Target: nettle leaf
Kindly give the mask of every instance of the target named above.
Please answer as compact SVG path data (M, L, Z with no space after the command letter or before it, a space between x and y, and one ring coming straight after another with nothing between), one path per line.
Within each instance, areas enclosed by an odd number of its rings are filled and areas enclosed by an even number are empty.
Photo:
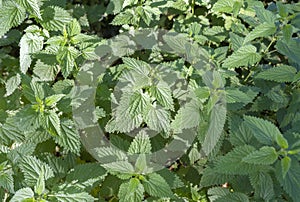
M142 114L137 113L133 114L130 114L130 106L131 98L133 93L123 93L120 102L115 111L115 115L107 124L105 129L109 132L119 131L117 132L129 132L138 127L142 124L143 121Z
M128 6L133 5L137 3L137 0L113 0L111 1L110 1L108 6L107 7L106 12L110 14L112 14L110 13L116 14L120 12L125 8Z
M252 132L253 134L259 142L263 143L261 144L272 145L275 141L276 143L276 137L278 136L282 136L282 135L278 128L272 123L266 120L259 118L248 116L244 116L245 124Z
M59 118L58 120L55 120L56 128L57 126L56 132L57 136L54 136L55 140L59 145L72 152L76 154L79 154L81 146L80 136L73 121L68 119L64 119L59 122Z
M66 29L68 36L72 37L73 36L80 34L81 30L81 27L79 23L76 19L74 19L67 25Z
M200 106L198 101L194 99L190 100L192 101L186 103L185 105L180 108L171 124L172 129L176 132L182 132L183 129L194 128L198 126L200 122L201 117L200 116Z
M130 146L128 150L129 153L134 154L147 154L151 153L151 144L150 139L146 132L142 130L136 136Z
M7 154L7 158L14 164L20 163L20 162L24 156L28 156L33 154L36 147L37 146L33 143L24 143L20 145L13 149Z
M38 80L43 81L51 81L55 80L56 77L60 69L58 65L54 64L52 65L46 64L40 60L37 60L37 61L33 69L33 73L38 77Z
M119 189L118 196L120 202L129 202L127 201L134 202L139 202L143 200L144 196L144 188L143 186L138 179L134 178L133 178L129 180L131 181L121 184L121 185Z
M15 27L19 25L25 20L26 16L26 12L25 8L21 6L14 1L6 1L5 3L4 1L3 7L0 3L0 26L1 28L0 33L0 37L1 37L8 31L13 27Z
M133 174L134 172L134 167L129 162L125 161L115 161L117 162L105 163L107 164L102 164L102 168L103 167L110 172L114 173L127 174Z
M155 97L160 104L167 109L174 110L174 104L172 96L172 92L168 84L162 81L159 81L157 85L154 85L150 87L150 91L149 91L151 96Z
M215 104L211 112L210 118L210 122L209 127L205 136L204 142L202 144L202 148L204 152L208 155L209 153L213 151L220 139L225 122L226 118L226 107L222 104Z
M89 194L85 192L71 193L60 192L52 194L49 197L60 202L91 202L97 200L94 197Z
M259 173L254 173L249 176L251 184L255 190L255 195L256 195L267 201L271 200L274 196L275 194L274 192L273 181L270 175L266 172L257 172Z
M267 10L262 6L255 6L254 9L256 13L256 15L260 22L262 23L266 22L271 24L275 23L276 19L277 19L276 15L269 10Z
M248 34L247 35L244 40L244 44L253 40L260 37L266 37L271 35L275 33L276 31L276 27L274 23L268 23L266 22L261 24L256 27Z
M281 160L282 175L283 179L284 179L286 175L290 168L291 164L291 158L288 156L286 156L282 159Z
M156 173L152 173L148 175L147 175L145 180L143 182L144 187L146 192L152 196L159 197L159 198L168 197L173 197L173 194L170 188L170 187L166 181L163 177Z
M17 89L21 82L21 78L19 74L16 74L16 75L8 79L5 85L6 91L6 92L5 96L9 96L10 95Z
M62 31L65 25L66 24L72 21L72 17L71 16L67 11L60 7L52 6L48 6L43 10L41 11L43 20L40 22L44 28L50 31Z
M241 47L242 47L244 40L244 38L232 32L229 33L230 39L230 41L232 45L232 49L235 51L236 51Z
M61 129L60 120L58 115L54 110L50 110L44 113L45 120L45 124L43 125L46 130L53 136L61 135Z
M246 104L252 102L252 98L249 95L238 89L226 89L226 102L228 103L232 103L241 102Z
M15 117L16 123L21 131L31 131L35 130L41 126L40 118L39 114L32 108L33 107L27 106L19 112L17 114Z
M139 92L134 92L130 98L129 109L129 113L133 115L134 116L143 113L148 107L151 104L150 97L148 94L149 93L144 93L141 91L137 91Z
M54 174L52 170L49 165L45 163L33 156L25 156L20 164L21 171L25 174L24 175L26 184L30 186L34 186L36 184L39 177L40 173L44 172L44 179L46 180L52 177L54 177Z
M297 159L293 158L291 161L291 165L284 178L284 170L282 170L281 163L279 162L277 162L276 167L276 177L277 179L280 183L283 188L290 196L294 201L297 201L300 197L300 191L299 193L300 187L300 180L299 182L300 176L300 167L299 163Z
M21 39L20 44L20 66L21 72L25 74L30 66L32 61L31 54L35 53L43 49L44 37L40 36L40 34L38 33L25 33Z
M32 14L38 18L40 19L42 18L41 15L40 11L39 2L38 0L18 0L16 1Z
M141 17L142 19L145 23L145 24L149 26L152 20L153 20L153 16L156 17L154 16L158 16L162 13L161 12L158 8L148 6L147 4L146 6L140 7L137 8L136 11Z
M234 130L235 129L231 129L230 132L230 142L235 146L241 146L246 144L250 144L253 140L254 137L249 128L247 128L243 122L241 123L234 122L231 124L237 124L238 128Z
M233 10L234 3L237 1L234 0L219 0L213 5L212 10L216 12L224 12L231 13Z
M78 55L79 55L79 51L74 47L72 46L68 46L70 47L62 47L59 51L56 57L59 62L61 66L61 70L64 77L65 78L67 78L72 71L75 64L75 60Z
M256 47L252 45L246 45L241 47L226 59L224 60L223 67L228 68L234 68L243 66L247 66L252 65L260 61L261 57L261 55L257 53Z
M1 171L0 178L0 188L2 188L8 190L10 192L14 192L14 182L13 173L12 169L9 169L6 164L7 164L7 161L0 164L0 173Z
M80 183L86 182L87 181L91 179L96 179L103 178L106 174L107 173L105 169L102 167L100 163L84 163L86 164L81 164L74 167L68 174L66 178L67 181L71 183L73 181L77 181Z
M223 202L234 201L238 201L249 202L249 199L247 195L243 193L235 192L231 193L229 193L216 199L216 200L213 201L216 202Z
M273 81L280 82L293 82L297 72L296 68L288 65L281 64L277 66L266 70L257 74L256 78Z
M130 9L131 10L125 10L124 12L120 13L114 17L113 22L112 20L112 25L117 25L132 24L136 24L133 19L136 17L134 11Z
M48 106L52 106L61 100L65 95L66 94L55 94L50 96L49 96L45 98L45 105Z
M32 199L33 201L34 196L34 193L32 189L28 187L24 188L23 188L17 191L16 192L13 197L12 197L10 201L13 202L28 201L26 200L31 201L28 199Z
M277 160L278 156L278 155L274 147L272 147L264 146L258 150L251 153L242 159L243 162L245 162L253 164L269 165L274 163Z
M250 154L255 151L254 147L247 145L243 145L245 146L240 146L235 148L224 156L222 156L217 159L215 168L217 172L225 174L237 174L244 175L253 172L258 169L258 166L256 165L249 164L242 161L242 159Z
M45 182L43 169L42 171L39 175L39 177L35 186L34 187L34 192L38 194L39 195L41 195L45 190Z
M278 40L275 46L278 52L288 57L289 59L298 64L300 63L300 44L299 40L295 39L292 39L288 41Z
M162 132L162 131L166 132L169 131L170 123L170 113L166 110L156 105L156 106L151 105L146 109L144 114L143 116L146 123L149 128L158 132Z

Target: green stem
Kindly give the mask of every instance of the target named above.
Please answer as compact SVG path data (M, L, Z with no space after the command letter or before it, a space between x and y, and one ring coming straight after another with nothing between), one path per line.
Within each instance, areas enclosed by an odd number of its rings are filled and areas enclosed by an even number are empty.
M195 0L192 0L191 3L191 12L193 16L194 14L194 10L195 4Z
M267 48L265 49L263 53L266 54L273 43L276 41L276 37L273 37Z

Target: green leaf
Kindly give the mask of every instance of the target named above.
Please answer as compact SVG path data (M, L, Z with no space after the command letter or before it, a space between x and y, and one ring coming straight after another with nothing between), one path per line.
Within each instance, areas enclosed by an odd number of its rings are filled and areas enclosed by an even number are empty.
M129 113L133 116L140 114L142 114L148 107L151 104L150 97L147 93L143 93L142 91L138 91L133 93L130 99L129 108Z
M260 61L261 57L256 51L257 51L255 46L251 45L246 45L241 47L226 59L224 60L223 67L228 68L232 68L244 66L250 66Z
M34 187L35 194L36 192L37 194L40 195L45 191L45 185L44 174L43 169L42 171L39 175L39 177L35 186Z
M166 132L169 131L170 123L170 115L168 111L156 105L152 106L152 105L148 107L143 115L146 123L149 128L158 132L162 132L162 131Z
M70 151L76 154L79 154L81 146L80 136L77 129L76 130L76 126L72 120L67 119L63 119L60 121L57 115L56 115L58 119L53 121L55 129L57 135L55 136L54 137L55 141L61 146ZM52 116L56 116L54 114L53 112Z
M159 103L164 107L167 109L174 110L174 106L171 89L170 88L168 84L164 82L160 81L159 81L157 85L154 85L150 87L150 95L156 98Z
M286 56L292 61L298 64L300 63L300 44L299 40L293 39L292 39L288 41L278 40L275 46L278 52Z
M18 124L18 128L22 131L31 131L35 130L41 126L40 117L39 113L38 113L31 107L27 106L19 112L18 112L16 116L15 115L16 123L14 124Z
M146 192L152 196L159 197L159 198L168 197L173 197L173 194L168 184L163 177L156 173L152 173L148 175L147 174L145 182L144 180L143 183Z
M181 132L182 132L183 129L194 128L198 126L200 122L200 106L198 101L193 99L189 102L188 102L183 106L179 109L176 115L174 120L172 122L171 126L174 131L178 133Z
M23 188L17 191L16 192L13 197L12 197L10 201L13 202L27 201L25 200L28 199L34 198L34 193L31 188L27 187L25 188Z
M10 95L17 89L21 82L21 78L19 74L14 75L16 76L10 77L7 81L5 85L6 91L6 92L5 96L9 96Z
M110 172L124 174L133 174L134 172L134 167L129 162L125 161L115 161L117 162L107 163L102 165L104 168Z
M65 202L90 202L95 201L95 198L93 197L89 194L85 192L71 193L57 192L59 193L56 193L52 194L50 198L54 198L56 200L52 200L54 201Z
M139 202L143 200L144 196L144 188L143 186L138 179L134 178L133 178L129 180L131 181L121 184L121 185L119 189L118 196L120 202Z
M275 33L276 31L276 27L274 23L262 23L256 27L245 37L244 44L253 40L260 37L266 37L271 35Z
M262 198L265 201L269 201L273 198L275 194L274 191L273 181L270 175L266 172L261 171L263 172L254 173L250 175L250 180L251 184L255 190L255 194Z
M202 148L206 155L213 151L217 144L220 139L225 122L226 118L226 108L223 104L219 104L219 103L215 105L214 105L210 116L209 127L205 136L204 142L202 144Z
M21 162L23 157L26 156L32 155L34 153L36 146L34 143L24 143L13 149L7 154L7 158L14 164L17 164Z
M250 98L247 94L242 91L238 89L226 89L226 102L229 103L234 103L239 102L244 103L246 104L251 102L252 101L251 96Z
M257 74L256 78L273 81L280 82L293 82L297 72L296 68L293 67L288 65L280 64L280 65L266 70Z
M44 179L46 180L50 178L50 177L54 177L54 174L52 170L49 165L43 162L35 157L31 156L25 156L20 164L21 171L24 173L25 181L27 185L32 186L36 185L40 175L40 173L44 173Z
M237 1L233 0L219 0L213 5L212 10L216 12L222 12L231 13L233 11L234 3Z
M130 146L128 150L129 153L134 154L147 154L151 153L151 144L150 139L146 132L143 130L136 135L136 136Z
M96 179L103 178L106 174L107 173L105 169L102 167L100 163L86 163L84 164L80 164L75 166L68 174L66 178L67 181L71 183L73 181L77 181L81 183L85 182L91 179Z
M277 160L278 156L278 155L274 147L271 147L265 146L256 151L254 151L242 159L243 162L245 162L253 164L269 165L274 163Z
M119 25L130 24L134 23L134 20L133 20L135 16L133 11L131 10L125 10L124 12L120 13L117 15L115 17L112 22L112 25Z
M53 136L61 135L61 125L59 117L57 113L53 110L49 110L44 114L45 118L45 124L44 126L47 131Z
M243 193L235 192L227 194L225 196L221 196L221 197L216 199L216 200L213 201L215 202L226 202L230 201L245 202L249 202L249 199L247 195Z
M0 164L0 188L1 188L8 191L9 192L13 193L14 191L14 183L13 172L11 168L10 170L6 164L8 162L4 162Z
M50 31L59 31L63 30L64 26L68 23L72 21L72 17L71 16L67 11L60 7L52 6L48 6L41 12L42 14L42 19L44 19L40 22L44 28Z
M286 18L288 16L289 12L288 6L287 5L282 3L283 2L276 2L276 7L277 5L278 12L281 17Z
M262 6L255 6L254 9L256 13L257 17L261 23L265 23L265 22L270 24L274 24L277 18L275 14L269 10L266 9Z
M284 170L282 170L281 163L282 162L277 162L276 167L276 177L285 191L286 191L293 200L296 201L300 198L300 191L299 193L300 187L300 180L299 182L300 176L300 167L299 163L297 159L292 159L290 165L290 167L285 176L285 178L283 178L284 174Z
M288 142L284 137L283 135L277 135L276 137L276 141L279 146L284 149L287 149L289 146Z
M248 163L242 161L242 159L250 154L255 151L254 147L248 145L244 145L244 146L237 147L235 148L224 156L219 157L216 162L216 166L215 168L218 173L229 174L234 174L245 175L250 173L253 172L259 168L257 165L248 164Z
M108 14L112 14L110 13L116 14L122 11L126 7L137 3L137 0L113 0L111 1L110 1L106 11Z
M59 62L61 66L61 70L64 77L65 78L67 78L72 71L75 64L75 60L78 55L79 55L79 51L75 48L72 46L68 46L70 47L62 47L59 51L56 57Z
M43 43L44 37L41 36L37 33L27 33L22 36L20 43L20 64L21 72L25 74L30 66L32 61L32 56L30 55L39 51L43 48Z
M56 94L49 96L45 98L45 102L46 106L51 106L55 104L61 100L65 95L63 94Z
M0 37L1 37L8 31L13 27L15 27L19 25L25 20L26 16L26 10L21 6L14 1L7 1L2 7L1 5L0 14L0 28L1 26L0 33Z
M277 136L282 136L282 135L277 127L272 123L266 120L259 118L248 116L244 116L245 123L247 127L251 130L253 134L259 142L263 143L261 144L272 145L275 141Z
M282 160L281 158L281 163L282 173L283 179L284 179L290 168L291 164L291 158L289 156L285 156Z
M37 60L37 61L34 67L33 72L39 79L37 80L44 81L51 81L55 80L56 77L60 69L59 69L58 65L55 64L51 65L46 64L40 60Z
M40 19L42 18L41 15L39 5L39 1L37 0L18 0L16 1L32 14L38 18Z
M284 25L282 29L283 37L284 41L290 41L292 38L293 33L293 29L292 25L288 24L287 24L285 25Z
M232 49L235 51L237 51L243 44L244 38L232 32L229 33L230 39L230 41L232 45Z
M74 19L67 25L66 30L69 37L70 37L80 34L81 30L81 28L79 22L75 19Z

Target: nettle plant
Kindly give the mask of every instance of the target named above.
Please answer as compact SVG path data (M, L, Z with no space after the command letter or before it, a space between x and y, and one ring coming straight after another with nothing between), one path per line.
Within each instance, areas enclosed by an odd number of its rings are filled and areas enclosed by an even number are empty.
M67 0L0 0L0 93L2 97L0 102L0 197L2 201L205 201L297 201L300 197L300 91L299 87L300 69L300 3L269 2L251 0L179 1L121 0L102 1L92 0L82 2ZM81 70L89 70L89 62L100 63L101 45L120 51L122 57L103 70L96 79L95 110L93 118L113 145L124 152L120 152L107 148L96 148L92 156L80 141L82 134L74 120L72 107L76 109L75 89L79 77L91 78L90 73L82 74ZM185 57L155 48L136 51L122 46L127 42L120 40L112 48L106 39L122 33L149 28L153 30L163 29L180 34L179 38L173 37L172 43ZM147 169L146 156L164 148L169 141L177 138L176 132L195 127L198 131L184 155L166 164L165 168L151 172ZM208 67L198 68L197 63L184 59L197 56L201 51L209 65L209 77L206 73ZM180 108L181 95L187 96L190 100L185 107ZM138 156L135 163L129 163L126 153ZM102 157L110 157L115 160L109 163L101 162ZM225 101L226 109L214 110ZM159 134L153 136L149 135L146 127ZM138 128L142 129L135 133L130 133Z

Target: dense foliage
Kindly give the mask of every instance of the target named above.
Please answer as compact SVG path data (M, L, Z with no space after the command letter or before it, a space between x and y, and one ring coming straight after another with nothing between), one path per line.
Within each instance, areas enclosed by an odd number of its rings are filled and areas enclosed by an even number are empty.
M71 202L94 201L215 201L299 201L300 191L300 3L246 0L107 0L0 0L0 92L1 96L0 105L0 201L52 201ZM80 141L85 137L74 114L80 103L76 96L76 84L89 80L96 82L93 118L114 146L125 152L107 147L90 149ZM196 137L184 155L165 164L165 168L149 172L146 156L160 150L171 141L190 135L184 132L182 137L177 134L196 127ZM169 30L165 40L171 51L166 51L156 47L134 49L126 45L131 42L122 38L113 42L109 39L122 33L148 29L155 30ZM102 68L100 58L113 51L119 58L108 67ZM97 79L88 74L91 67L100 70ZM127 157L126 153L138 156L133 164ZM101 162L102 157L109 157L114 162ZM149 45L147 37L140 40L145 46ZM179 107L182 100L189 100L184 106ZM156 132L155 136L150 135L150 130Z

